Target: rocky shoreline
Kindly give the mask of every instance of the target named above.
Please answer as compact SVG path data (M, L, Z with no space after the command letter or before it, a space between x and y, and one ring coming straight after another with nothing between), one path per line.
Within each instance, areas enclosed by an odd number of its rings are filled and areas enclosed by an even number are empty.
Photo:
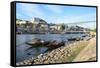
M56 55L64 55L63 54L63 52L69 56L71 55L67 53L71 53L69 52L71 51L67 49L67 51L68 52L64 51L64 47L66 49L65 47L69 47L70 43L65 43L68 45L60 47L51 51L49 51L43 54L41 54L35 58L33 58L33 57L27 60L22 61L24 62L19 62L15 64L18 65L27 65L38 64L42 64L53 63L57 63L58 61L57 60L62 56L58 56L60 57L58 59ZM60 60L59 61L61 64Z
M23 65L30 65L39 64L43 64L58 63L72 62L76 62L74 61L73 61L82 50L91 43L91 40L92 40L96 41L96 37L92 37L92 38L88 40L83 40L70 42L66 42L65 45L66 46L62 46L58 48L51 51L49 51L43 54L41 54L35 58L33 57L27 60L24 60L23 62L19 62L15 64L18 66ZM95 44L97 43L92 43Z

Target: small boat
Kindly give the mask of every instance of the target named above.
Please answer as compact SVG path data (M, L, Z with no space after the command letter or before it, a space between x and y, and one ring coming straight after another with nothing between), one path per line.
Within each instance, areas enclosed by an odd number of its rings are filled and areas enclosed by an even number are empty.
M80 37L81 38L77 37L75 38L69 38L68 41L78 41L84 39Z
M25 43L34 47L36 46L36 47L40 46L44 46L50 43L48 42L50 41L47 41L39 39L33 39L32 41L28 42Z
M60 42L59 42L55 40L51 42L47 45L48 49L49 50L56 49L57 48L65 45L65 42L64 41Z
M42 47L40 46L44 47L48 47L49 51L50 50L63 46L64 46L65 42L64 41L60 42L59 42L55 40L51 41L47 41L39 39L35 39L30 42L27 42L25 43L34 47Z

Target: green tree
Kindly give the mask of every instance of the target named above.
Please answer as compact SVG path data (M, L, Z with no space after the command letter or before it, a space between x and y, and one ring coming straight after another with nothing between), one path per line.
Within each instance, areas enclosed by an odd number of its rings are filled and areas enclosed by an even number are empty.
M65 30L65 25L63 24L61 24L61 29L62 31Z

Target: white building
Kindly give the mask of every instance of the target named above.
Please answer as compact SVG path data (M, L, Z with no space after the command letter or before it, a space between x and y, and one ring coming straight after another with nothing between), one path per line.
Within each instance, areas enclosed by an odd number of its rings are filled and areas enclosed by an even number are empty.
M42 19L38 18L34 18L29 21L36 24L42 23L47 24L47 22Z

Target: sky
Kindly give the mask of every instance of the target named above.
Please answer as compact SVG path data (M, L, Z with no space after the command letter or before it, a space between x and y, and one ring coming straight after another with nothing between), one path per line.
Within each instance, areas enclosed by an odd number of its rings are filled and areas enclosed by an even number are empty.
M75 23L74 26L75 24L88 28L95 28L96 26L96 21L95 23L96 19L96 8L94 7L87 7L71 6L65 6L59 5L61 6L57 5L49 5L37 4L21 3L17 3L16 6L16 18L19 19L26 20L30 20L34 18L35 17L40 18L48 22L49 23L53 23L57 24L61 23L68 24ZM95 21L93 22L85 22L87 21ZM85 23L80 23L83 22Z

